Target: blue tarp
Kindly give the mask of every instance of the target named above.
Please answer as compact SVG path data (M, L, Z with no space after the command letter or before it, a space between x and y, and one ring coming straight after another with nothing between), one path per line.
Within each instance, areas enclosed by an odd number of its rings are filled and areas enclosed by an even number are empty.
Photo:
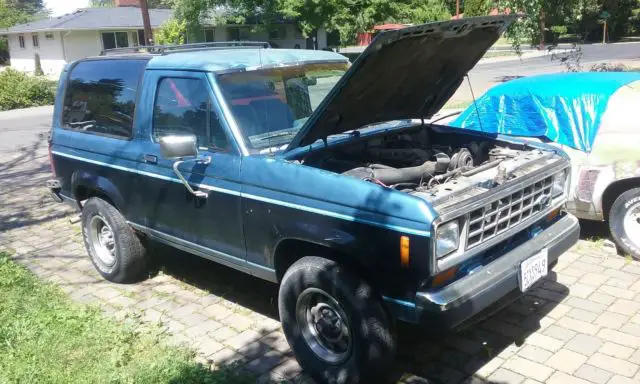
M518 136L543 138L581 150L590 152L603 114L606 109L610 97L620 88L632 82L640 79L640 72L601 73L595 72L581 72L533 76L514 80L494 87L476 101L477 108L472 104L450 125L472 130Z

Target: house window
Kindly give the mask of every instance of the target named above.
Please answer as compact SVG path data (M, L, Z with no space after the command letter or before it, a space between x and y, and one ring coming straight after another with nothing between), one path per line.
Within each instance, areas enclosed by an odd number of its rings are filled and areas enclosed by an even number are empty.
M215 40L215 29L213 28L208 28L204 30L205 43L206 42L214 42Z
M22 35L18 35L18 39L20 48L24 49L25 47L25 43L24 36Z
M32 40L34 49L35 48L39 48L39 38L38 34L32 34Z
M144 31L144 30L141 29L137 31L138 40L139 44L143 46L147 45L145 38Z
M127 32L103 32L102 35L103 48L105 49L124 48L129 47L129 41Z
M286 28L283 26L279 26L269 32L269 39L286 39Z
M229 35L229 40L236 41L245 41L250 39L250 29L245 27L233 27L228 29Z
M46 32L45 35L45 39L48 40L54 40L54 36L52 32Z

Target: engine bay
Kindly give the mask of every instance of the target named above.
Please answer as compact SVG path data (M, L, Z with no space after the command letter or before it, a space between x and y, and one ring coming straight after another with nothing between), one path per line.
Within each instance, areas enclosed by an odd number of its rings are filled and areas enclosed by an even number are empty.
M433 132L439 127L427 126L350 143L310 154L300 161L306 165L353 177L383 186L419 196L435 203L441 202L451 196L466 192L470 197L544 166L557 159L553 152L544 151L520 144L515 144L483 139L469 135L454 134L441 127L439 132Z

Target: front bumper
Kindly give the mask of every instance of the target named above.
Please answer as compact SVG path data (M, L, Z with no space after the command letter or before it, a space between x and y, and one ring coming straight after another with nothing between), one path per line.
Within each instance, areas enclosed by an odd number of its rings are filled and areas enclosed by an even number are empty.
M518 279L519 269L521 262L543 249L548 248L548 265L553 266L557 261L558 257L569 249L578 241L580 229L578 219L570 214L566 214L534 237L475 272L456 281L437 291L421 292L416 293L412 322L421 323L449 329L456 328L480 313L485 313L497 304L506 305L520 295Z

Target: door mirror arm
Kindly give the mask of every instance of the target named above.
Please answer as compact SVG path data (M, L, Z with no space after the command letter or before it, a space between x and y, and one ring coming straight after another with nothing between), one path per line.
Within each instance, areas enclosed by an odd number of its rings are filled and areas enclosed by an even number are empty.
M201 164L207 165L211 163L211 158L212 157L208 156L203 157L185 160L178 160L173 163L173 171L178 177L189 192L198 198L203 198L203 199L208 197L208 193L204 192L200 190L194 190L186 179L179 170L179 166L184 163L195 162Z
M191 162L207 165L211 163L211 156L198 157L197 140L196 135L168 135L160 138L159 141L161 154L164 158L177 160L173 164L173 170L180 180L190 193L199 198L208 198L208 193L198 190L194 190L186 179L179 170L179 166L184 163Z

